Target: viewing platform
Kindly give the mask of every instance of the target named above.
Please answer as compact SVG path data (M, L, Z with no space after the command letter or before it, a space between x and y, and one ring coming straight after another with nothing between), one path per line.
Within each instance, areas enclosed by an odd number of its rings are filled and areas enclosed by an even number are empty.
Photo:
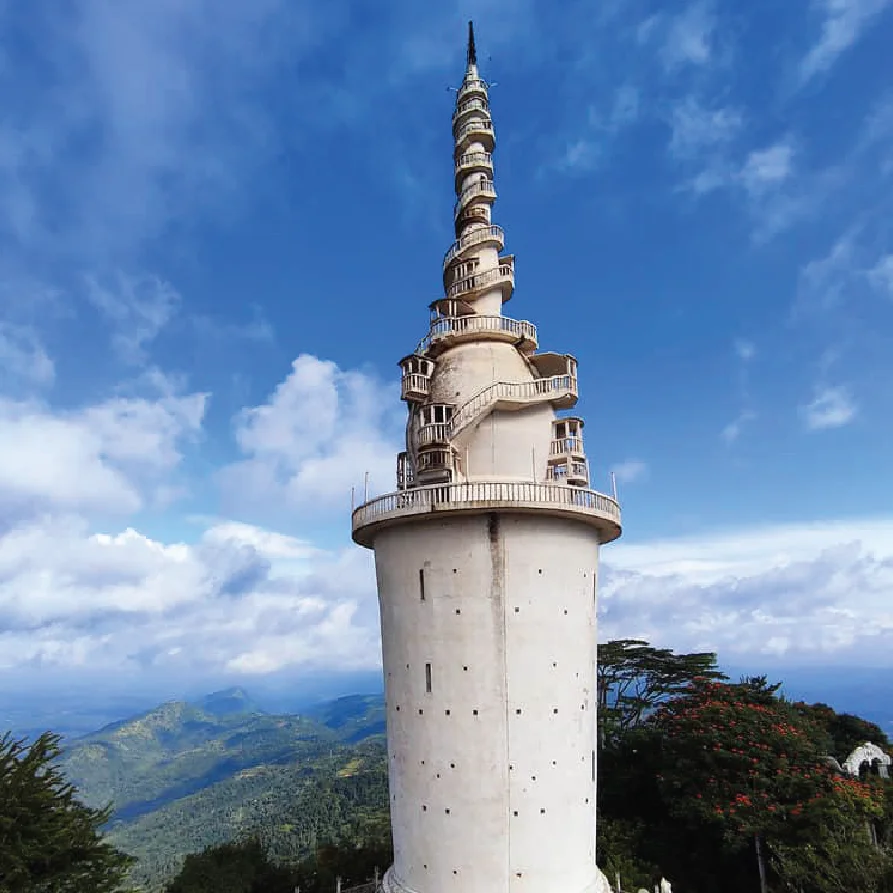
M511 319L507 317L470 314L462 316L442 317L432 322L428 335L417 346L416 353L423 354L429 353L433 355L455 344L479 340L493 340L515 343L523 353L529 353L537 349L537 330L535 325L527 321Z
M498 246L498 250L502 250L504 246L504 232L501 226L495 225L490 225L473 230L455 241L445 254L443 262L444 273L452 261L464 251L471 248L485 243L492 242Z
M417 519L421 516L438 517L496 511L526 513L535 512L577 520L597 528L601 544L619 538L621 531L621 515L618 503L610 497L592 490L558 484L511 481L482 481L426 486L393 492L372 499L356 508L352 515L352 538L361 545L371 548L376 531L410 518Z
M514 289L514 263L501 261L499 266L492 269L466 276L450 285L446 291L446 298L461 298L466 299L498 287L502 292L502 299L503 303L509 300Z
M489 116L489 104L487 100L479 97L475 97L466 100L459 103L452 117L452 123L454 130L458 122L466 115L474 111L479 111Z
M487 152L470 152L459 156L455 162L455 186L457 193L464 178L474 173L483 173L491 180L493 176L493 162L492 155Z
M472 201L476 199L495 200L497 196L496 194L495 183L491 180L484 179L473 183L462 191L454 205L454 220L458 219L464 207Z
M478 94L486 99L487 95L487 82L480 78L466 78L463 82L458 91L457 96L457 103L461 104L467 96Z
M457 157L465 152L472 143L479 143L484 146L486 152L492 152L495 146L495 132L492 122L487 120L474 118L457 128L455 132L456 144L455 150Z

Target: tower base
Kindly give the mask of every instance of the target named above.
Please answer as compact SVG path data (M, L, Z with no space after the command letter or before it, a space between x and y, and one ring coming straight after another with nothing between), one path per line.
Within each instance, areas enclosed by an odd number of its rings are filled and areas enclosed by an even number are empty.
M393 874L393 865L385 873L381 882L381 893L425 893L425 891L415 891L397 881ZM581 891L556 891L556 893L613 893L610 883L600 869L596 869L597 875L595 882L585 890Z

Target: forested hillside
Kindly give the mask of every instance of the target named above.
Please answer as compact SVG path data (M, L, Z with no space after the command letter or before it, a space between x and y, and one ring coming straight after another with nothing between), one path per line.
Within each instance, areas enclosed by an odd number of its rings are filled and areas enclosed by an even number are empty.
M108 828L110 842L139 860L132 878L146 889L153 889L178 869L185 855L248 833L260 832L275 857L293 861L307 856L317 842L375 839L387 831L387 784L383 704L380 696L352 696L321 704L302 716L280 716L263 713L241 690L230 690L205 697L199 704L171 702L133 718L113 724L68 745L61 766L88 805L99 807L112 803L113 813Z
M732 682L718 670L714 654L678 654L637 641L614 641L599 647L597 861L613 881L620 874L624 890L650 888L664 876L691 893L893 893L893 783L878 772L886 757L881 750L854 775L843 774L840 764L855 747L869 740L889 754L891 743L881 728L854 714L838 713L823 703L794 702L763 676ZM230 893L291 893L295 883L306 893L330 893L336 875L357 882L387 861L390 841L383 703L380 697L352 696L318 706L300 717L262 713L244 692L236 690L210 695L197 704L169 703L72 743L62 763L88 804L115 803L115 813L82 812L82 822L95 825L93 849L103 845L110 878L135 855L130 879L143 893L221 893L221 877ZM0 833L0 877L7 856L21 873L46 871L45 859L28 856L52 846L60 851L59 872L66 872L65 838L57 833L36 776L30 781L26 748L7 739L8 755L0 770L0 821L10 796L23 801L18 813L33 830L30 852L4 851ZM44 763L55 756L53 738L44 740ZM62 786L57 807L74 794ZM12 890L29 893L27 883Z

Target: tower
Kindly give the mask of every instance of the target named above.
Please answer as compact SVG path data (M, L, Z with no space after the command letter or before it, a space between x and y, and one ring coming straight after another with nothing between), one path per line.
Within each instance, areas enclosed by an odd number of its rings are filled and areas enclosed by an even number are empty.
M401 360L403 398L407 403L406 450L397 456L397 491L367 501L352 513L353 540L374 550L381 617L394 863L382 881L386 893L581 893L609 888L595 864L596 708L596 583L599 546L620 536L620 511L614 499L590 489L581 417L556 414L577 402L577 364L572 355L539 351L536 326L501 313L514 291L514 257L504 254L504 230L492 222L494 130L488 104L488 86L478 73L473 31L470 23L467 64L453 116L456 238L443 259L443 296L432 302L430 328L413 353Z

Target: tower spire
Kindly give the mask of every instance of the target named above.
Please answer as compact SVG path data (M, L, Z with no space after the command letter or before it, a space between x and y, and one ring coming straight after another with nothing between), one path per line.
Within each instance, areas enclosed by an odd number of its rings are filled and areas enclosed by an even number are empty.
M469 66L476 65L476 51L474 33L473 21L469 20L468 27L467 65Z

